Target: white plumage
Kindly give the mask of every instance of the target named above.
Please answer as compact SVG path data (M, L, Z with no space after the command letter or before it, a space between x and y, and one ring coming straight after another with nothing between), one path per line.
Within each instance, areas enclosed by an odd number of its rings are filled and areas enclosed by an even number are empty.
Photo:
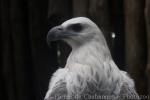
M67 60L65 68L61 68L56 71L52 77L51 81L50 82L49 88L45 97L45 100L100 100L126 100L124 99L132 100L136 100L140 99L134 88L134 83L132 79L125 73L127 72L122 71L117 67L112 58L106 42L104 37L102 33L95 23L90 20L90 19L83 17L78 17L69 20L63 23L59 26L52 28L49 32L47 37L47 41L49 42L55 40L61 39L68 43L72 48L72 50Z

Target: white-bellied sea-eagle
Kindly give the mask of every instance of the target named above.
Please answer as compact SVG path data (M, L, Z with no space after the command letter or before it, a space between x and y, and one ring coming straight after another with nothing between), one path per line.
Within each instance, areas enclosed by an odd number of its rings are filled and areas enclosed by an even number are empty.
M101 31L96 24L89 19L84 17L77 17L66 21L60 25L53 28L48 32L47 38L47 42L50 43L51 41L62 40L69 44L71 46L72 50L66 62L65 68L59 68L53 75L50 81L48 90L45 97L45 100L139 100L139 97L137 93L134 88L134 84L133 80L129 77L125 71L121 71L114 62L112 58L105 39Z

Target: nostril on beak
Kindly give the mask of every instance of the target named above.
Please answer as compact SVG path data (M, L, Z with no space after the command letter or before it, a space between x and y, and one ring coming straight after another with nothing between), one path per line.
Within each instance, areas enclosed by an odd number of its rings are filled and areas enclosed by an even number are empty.
M60 31L64 29L60 26L56 29Z

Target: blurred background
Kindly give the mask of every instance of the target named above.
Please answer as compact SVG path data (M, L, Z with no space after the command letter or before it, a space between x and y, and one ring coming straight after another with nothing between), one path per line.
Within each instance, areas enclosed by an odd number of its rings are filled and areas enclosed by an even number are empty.
M53 72L59 67L64 67L66 59L70 51L71 50L69 46L62 42L52 42L50 49L46 42L46 37L48 30L54 26L58 25L64 21L69 19L73 17L81 16L85 16L89 18L95 22L100 28L103 32L105 36L113 57L116 63L120 69L128 71L130 75L135 81L136 86L137 90L140 95L146 95L150 94L150 84L149 86L150 78L150 0L0 0L0 58L1 56L0 65L0 100L43 100L48 87L49 80Z

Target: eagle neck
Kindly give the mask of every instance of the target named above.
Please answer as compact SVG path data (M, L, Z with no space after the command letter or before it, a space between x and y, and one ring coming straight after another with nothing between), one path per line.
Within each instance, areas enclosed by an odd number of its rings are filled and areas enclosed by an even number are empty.
M115 94L119 93L120 89L117 89L120 88L121 84L120 82L121 78L118 73L120 73L119 70L113 61L110 54L109 50L107 46L103 44L98 41L92 41L76 49L73 49L71 53L68 58L66 66L71 72L75 73L76 77L77 76L83 77L81 78L86 81L87 80L91 80L91 81L95 80L97 85L98 84L101 83L101 85L100 87L109 89L113 89L111 90L115 92L112 93ZM114 88L113 86L112 88L112 84L115 84ZM117 87L118 85L118 88Z
M92 40L84 44L77 47L78 48L73 48L67 60L67 64L73 63L77 63L85 65L100 64L102 62L106 61L107 59L111 59L111 56L108 48L106 44L102 43L99 41L95 39L92 42Z

